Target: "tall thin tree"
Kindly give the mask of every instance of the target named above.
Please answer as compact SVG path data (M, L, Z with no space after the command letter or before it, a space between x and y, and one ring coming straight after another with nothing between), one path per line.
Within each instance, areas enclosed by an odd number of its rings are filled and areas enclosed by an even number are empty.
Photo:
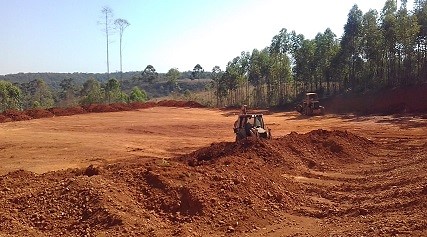
M109 35L111 32L111 21L113 17L113 14L112 9L107 6L104 6L101 11L103 15L103 22L104 20L106 21L101 24L103 24L105 28L103 29L105 33L106 37L106 43L107 61L107 74L109 75Z
M123 73L122 66L122 39L124 30L131 24L127 21L127 20L119 18L120 19L116 19L114 23L116 27L119 31L120 37L120 67L121 79L122 77L122 71Z

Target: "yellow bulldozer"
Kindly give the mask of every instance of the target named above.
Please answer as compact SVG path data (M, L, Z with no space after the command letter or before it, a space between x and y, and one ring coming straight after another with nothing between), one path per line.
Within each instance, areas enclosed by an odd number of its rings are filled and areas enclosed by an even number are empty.
M307 92L302 103L296 106L296 111L304 115L310 116L315 115L323 115L325 112L325 108L322 106L320 104L317 93L309 92L308 94Z

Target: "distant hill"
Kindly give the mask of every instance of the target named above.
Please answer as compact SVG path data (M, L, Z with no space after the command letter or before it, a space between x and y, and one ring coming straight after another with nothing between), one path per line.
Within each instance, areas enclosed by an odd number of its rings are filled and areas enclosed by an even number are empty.
M172 91L184 93L186 91L194 92L204 90L206 85L212 80L208 79L209 73L202 74L202 78L191 80L191 71L181 72L181 76L177 81L177 87L173 88L169 85L164 73L159 73L158 78L152 83L148 83L140 80L142 71L134 71L128 72L119 73L119 72L107 74L108 73L52 73L48 72L44 73L23 73L0 75L0 80L3 80L18 84L27 83L34 80L41 79L45 81L50 86L53 91L60 91L60 83L65 79L73 79L73 81L78 87L82 86L84 82L91 78L95 79L102 83L106 83L109 78L115 78L119 80L121 84L122 90L128 92L135 86L145 90L150 98L168 96Z
M59 84L62 80L72 78L77 85L82 85L87 79L91 78L95 79L103 83L109 79L108 74L104 73L80 73L76 72L72 73L56 73L46 72L44 73L20 73L14 74L0 75L0 80L4 80L9 81L13 83L25 83L34 80L38 79L42 79L50 86L54 89L59 88ZM123 80L128 80L141 75L141 72L135 71L137 72L124 72L122 75ZM121 77L120 73L110 73L110 78L120 79Z

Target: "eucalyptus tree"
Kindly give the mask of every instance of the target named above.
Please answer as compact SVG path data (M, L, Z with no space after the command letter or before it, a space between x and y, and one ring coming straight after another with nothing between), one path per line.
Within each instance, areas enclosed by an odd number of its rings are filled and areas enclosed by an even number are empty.
M301 48L302 44L302 43L305 38L303 34L298 34L294 31L292 31L289 36L290 44L290 53L292 57L291 60L293 60L291 63L294 64L294 60L296 59L293 58L296 52Z
M418 81L427 81L427 0L416 0L414 8L414 15L417 17L418 23L420 26L420 30L416 39L417 63L417 73Z
M78 87L75 82L73 78L64 78L60 83L60 88L61 88L59 96L60 102L59 100L60 106L67 107L73 106L76 104L78 95Z
M213 83L214 93L216 96L216 105L219 106L222 102L222 98L227 95L226 94L225 84L223 84L222 76L224 73L219 66L214 66L211 73L211 78Z
M268 92L267 100L270 105L283 105L286 101L287 94L286 93L286 89L287 83L291 81L292 75L292 71L289 57L285 54L274 54L270 56L272 57L270 68L270 79L269 81L271 85L270 88L270 92Z
M105 85L105 89L104 89L106 101L108 103L117 102L121 102L122 98L122 93L120 88L120 84L118 80L114 78L110 78Z
M236 75L236 79L238 84L237 93L238 99L240 104L250 104L251 99L249 89L248 73L250 62L251 54L248 52L244 51L243 50L239 56L235 58L234 66L234 70Z
M143 80L151 84L154 80L158 78L158 73L157 73L155 68L151 65L147 65L143 72L142 73L142 80Z
M169 87L170 91L174 91L179 88L177 80L178 80L181 74L177 68L172 68L166 73L167 83Z
M341 41L341 47L343 51L349 70L348 80L344 81L345 86L348 86L348 82L353 90L360 80L362 70L363 62L361 55L362 24L363 14L356 4L354 5L348 14L348 18L347 22L344 27L344 34Z
M279 34L275 35L272 39L269 49L269 52L273 54L286 54L290 52L291 50L292 45L291 40L292 35L288 33L286 28L282 28L279 32Z
M102 22L103 28L106 38L106 49L107 69L107 73L108 75L110 71L109 64L109 42L110 44L109 37L110 35L112 30L112 26L113 12L111 8L107 6L104 6L101 11L103 18Z
M383 70L382 64L383 62L382 58L384 54L384 50L383 47L384 43L384 39L379 26L378 21L379 16L377 11L371 9L363 15L362 26L362 47L363 57L366 62L366 66L364 70L363 80L363 84L364 88L378 87L382 84Z
M268 95L267 100L270 105L271 103L278 104L283 104L285 100L286 83L291 80L291 70L290 66L291 62L290 56L294 53L295 47L299 47L293 43L297 43L296 41L297 37L295 32L289 33L288 34L287 29L283 28L277 35L273 37L272 41L269 48L269 52L271 57L270 76L267 82L268 87L267 91Z
M261 105L267 105L267 106L271 105L272 99L271 92L272 84L273 84L271 76L271 71L272 59L268 50L268 48L264 48L261 52L259 59L260 67L260 71L262 79L263 84L267 85L266 86L266 91L262 91L264 92L264 98L262 102L263 104Z
M228 62L226 68L224 72L217 66L212 69L211 77L214 81L214 88L216 88L216 95L225 96L229 104L231 105L249 104L249 88L247 76L250 62L250 53L248 52L242 51L240 55L234 58ZM223 102L218 100L220 98L217 98L217 102Z
M104 98L103 93L100 82L93 78L89 78L83 85L83 86L80 92L81 100L80 98L80 103L84 105L92 104L97 103L102 103Z
M248 78L249 80L255 88L255 102L254 100L256 106L263 106L267 105L268 101L266 101L266 97L271 98L268 94L270 90L271 83L270 78L271 58L267 47L261 51L254 49L251 56L249 68L248 73ZM267 85L267 91L263 90L265 85Z
M297 62L298 55L303 43L304 39L305 39L304 35L300 34L298 34L294 31L292 31L290 35L290 40L291 48L290 52L291 54L290 61L292 69L292 80L294 84L293 86L295 91L294 94L297 95L298 93L298 85L301 81L302 83L301 77L298 81L298 76L302 74L301 67L298 67Z
M191 74L192 75L191 79L200 79L201 75L204 71L203 67L199 64L196 64Z
M301 41L301 46L294 54L295 63L294 68L294 79L302 83L305 91L313 91L313 86L315 71L315 64L314 57L316 49L316 45L314 40L305 39Z
M326 82L326 89L328 94L330 92L331 72L330 74L331 68L331 62L332 60L338 52L339 49L338 42L335 35L330 28L327 28L324 33L317 34L314 40L316 45L315 50L314 61L315 67L314 71L315 73L315 86L316 90L324 91L323 83Z
M54 97L50 87L43 79L39 78L25 83L20 83L19 87L22 92L22 98L23 96L22 103L23 109L36 108L50 108L54 106Z
M396 84L397 74L397 66L396 68L397 61L396 57L397 51L396 53L397 35L397 21L396 14L397 8L395 0L387 0L382 10L381 15L381 29L383 33L385 54L384 58L385 60L385 77L388 85Z
M224 80L228 93L228 97L230 106L231 104L235 105L237 102L237 89L239 88L240 68L240 56L236 57L231 61L227 64L225 72L223 75L225 82Z
M121 78L122 76L122 71L123 73L122 64L122 40L124 31L130 24L127 20L119 18L114 21L114 23L116 27L119 31L120 49L120 66Z
M8 81L0 80L0 112L11 109L21 109L22 99L22 94L21 90L10 82Z
M255 92L254 97L254 105L259 105L262 96L261 92L262 78L260 70L259 61L260 50L254 49L251 54L250 65L249 64L248 75L248 80L254 88Z
M223 71L220 75L218 85L218 92L217 96L219 97L219 103L220 105L224 105L224 100L228 98L227 97L229 94L228 85L228 81L230 76L228 72L227 74L227 71Z
M330 30L326 30L324 34L326 39L326 44L327 48L326 52L327 52L325 57L327 57L327 68L325 73L325 77L327 84L327 92L330 93L331 87L331 82L338 83L339 83L339 80L336 80L332 81L333 79L333 65L332 63L334 59L339 54L340 48L340 43L335 34L328 28Z
M331 80L335 82L330 89L332 93L336 93L342 91L344 85L346 85L345 82L350 72L349 71L348 63L346 61L346 56L343 50L339 47L338 51L337 49L337 54L332 58L331 62L331 66L329 70L328 69L328 73L331 78Z
M397 42L398 62L399 62L398 66L400 74L398 79L399 83L404 85L409 84L415 81L415 69L414 57L415 53L416 41L418 35L420 31L420 26L418 23L417 16L413 14L409 14L406 5L406 0L403 0L400 8L397 13L397 29L396 36Z
M32 107L37 108L44 108L44 109L53 107L54 105L54 100L51 89L49 87L44 80L38 78L35 82L35 89L33 97L31 101L32 105Z

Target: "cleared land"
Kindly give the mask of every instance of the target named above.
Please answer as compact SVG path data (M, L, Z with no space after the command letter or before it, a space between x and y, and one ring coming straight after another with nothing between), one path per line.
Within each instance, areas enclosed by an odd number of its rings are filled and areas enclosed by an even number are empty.
M245 236L331 236L390 235L427 236L427 119L422 116L369 116L365 117L329 115L309 118L290 112L267 113L265 120L275 139L268 141L246 140L235 144L232 128L237 112L195 108L154 107L140 110L108 113L93 113L4 123L0 124L0 212L0 236L57 236L61 234L76 236L133 236L220 236L224 235Z

